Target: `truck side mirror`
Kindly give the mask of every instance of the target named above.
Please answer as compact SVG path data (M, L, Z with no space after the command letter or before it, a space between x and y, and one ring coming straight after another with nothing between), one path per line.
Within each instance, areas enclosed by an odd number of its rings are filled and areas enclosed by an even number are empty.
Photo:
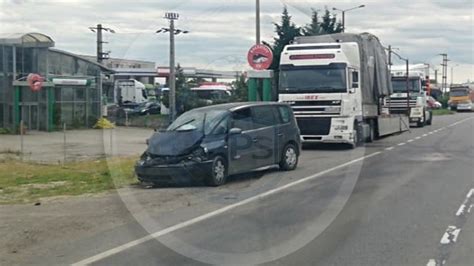
M359 86L359 72L355 71L353 71L352 74L352 79L350 92L353 93L355 93L355 91Z

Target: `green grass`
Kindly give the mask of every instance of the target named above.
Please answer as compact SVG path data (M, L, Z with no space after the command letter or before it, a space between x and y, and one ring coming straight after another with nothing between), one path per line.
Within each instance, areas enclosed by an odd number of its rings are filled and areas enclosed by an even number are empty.
M448 109L435 109L437 110L433 110L433 115L437 116L446 115L451 115L455 114L455 112Z
M0 160L0 204L25 203L33 202L43 198L62 196L74 196L88 194L94 194L126 186L137 182L133 170L133 166L137 158L116 158L114 159L69 163L64 166L54 165L43 165L32 163L21 162L17 160L9 159Z

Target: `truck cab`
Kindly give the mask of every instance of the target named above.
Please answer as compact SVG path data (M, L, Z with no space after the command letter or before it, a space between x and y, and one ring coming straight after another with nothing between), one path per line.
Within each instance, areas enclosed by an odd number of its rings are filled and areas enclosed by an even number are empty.
M474 111L474 90L473 90L468 86L457 86L459 87L454 87L450 88L450 98L448 103L451 110L464 111Z
M415 124L419 127L422 127L426 125L431 125L433 117L431 108L428 104L429 77L427 74L428 68L424 65L419 65L423 68L417 66L411 66L409 70L408 80L407 81L406 66L396 66L392 67L392 83L393 93L386 103L387 108L389 108L392 114L409 114L409 118L410 124ZM426 68L426 71L416 70L416 67L420 69Z
M360 69L359 48L357 43L324 43L322 44L303 44L289 45L284 49L281 59L279 93L279 101L290 104L294 111L302 136L303 142L347 143L352 144L357 142L358 135L356 134L357 120L363 116L362 99L362 93L360 89L359 75Z

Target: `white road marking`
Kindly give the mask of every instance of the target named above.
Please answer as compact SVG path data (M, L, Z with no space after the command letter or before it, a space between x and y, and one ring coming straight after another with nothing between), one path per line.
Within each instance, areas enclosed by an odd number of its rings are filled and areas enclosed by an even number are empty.
M474 189L471 189L466 196L465 200L464 201L456 213L456 216L460 216L465 213L466 208L471 198L474 194ZM468 213L470 213L470 210L472 206L471 204L468 210Z
M422 137L419 136L414 139L419 140L422 138Z
M449 226L446 231L441 240L440 241L441 244L445 245L449 244L454 243L456 242L458 237L461 230L455 226Z
M423 134L422 137L427 137L429 135L427 134Z
M430 135L435 134L433 132L429 132L428 135Z
M434 259L430 259L428 263L427 262L426 266L437 266L436 261Z
M411 139L407 141L407 143L411 143L414 142L414 139Z
M376 152L348 162L323 171L288 184L280 187L249 198L245 200L235 203L184 222L175 225L141 238L108 250L96 255L73 264L73 266L88 265L106 258L151 240L184 228L229 211L238 207L260 200L269 196L314 179L329 173L351 165L364 160L380 155L383 152Z
M396 147L389 147L384 150L388 151L394 150L394 148Z
M398 146L402 146L406 145L406 143L399 143Z

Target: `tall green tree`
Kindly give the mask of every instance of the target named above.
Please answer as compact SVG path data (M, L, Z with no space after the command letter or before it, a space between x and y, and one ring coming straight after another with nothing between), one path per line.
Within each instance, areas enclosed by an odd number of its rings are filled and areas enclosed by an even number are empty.
M289 14L287 7L285 5L281 16L281 20L280 24L274 23L276 35L278 36L274 38L274 43L272 48L274 55L273 62L270 68L271 69L278 71L279 67L280 60L281 54L285 46L289 44L294 38L301 35L301 28L291 21L292 17Z
M317 11L313 9L312 14L311 23L307 25L303 28L303 36L314 36L327 34L338 33L343 31L343 27L341 22L337 21L337 17L335 14L331 14L329 10L326 8L323 16L321 17Z

